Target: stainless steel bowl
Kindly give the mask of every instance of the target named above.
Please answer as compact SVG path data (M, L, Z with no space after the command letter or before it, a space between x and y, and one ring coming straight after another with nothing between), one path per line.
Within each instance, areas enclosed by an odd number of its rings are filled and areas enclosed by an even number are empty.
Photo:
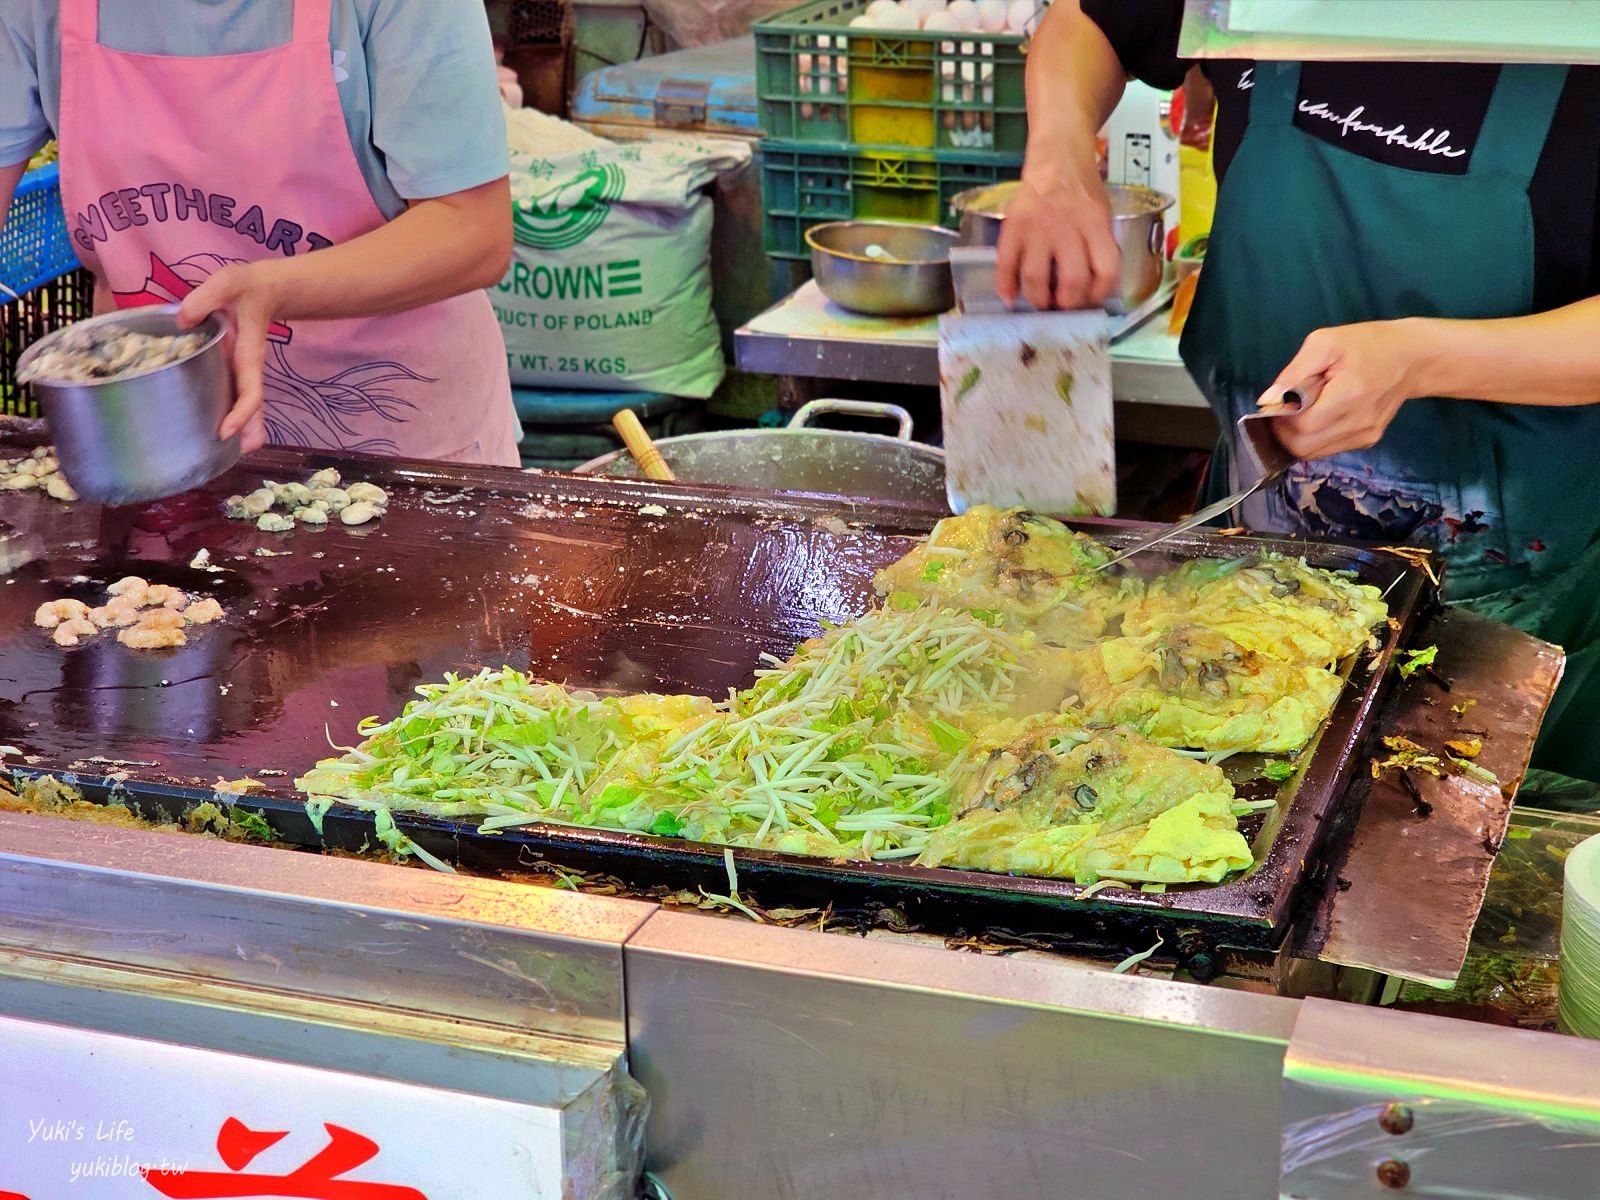
M954 305L953 284L948 259L949 248L960 243L957 234L943 228L885 222L852 221L826 224L812 228L805 237L811 250L813 276L825 296L845 309L869 315L895 317L925 316L949 311Z
M941 450L911 441L911 417L898 406L839 400L819 400L802 407L787 429L727 431L658 439L654 444L680 481L731 485L748 489L896 501L946 512L945 458ZM807 427L812 418L827 412L894 419L899 425L899 437ZM579 473L638 479L641 473L632 455L625 450L598 458L576 469Z
M217 431L235 399L233 376L224 341L226 324L220 316L212 316L200 328L209 339L196 355L161 367L95 383L62 383L39 379L31 384L52 435L63 473L82 497L102 504L121 505L162 499L201 485L232 467L240 455L239 438L220 439ZM115 324L134 332L156 335L179 335L175 305L129 310L91 319L80 326ZM19 373L36 356L49 337L29 348L18 361Z
M1112 210L1113 233L1121 253L1121 273L1117 290L1106 306L1111 312L1128 312L1159 291L1165 270L1165 244L1164 213L1175 204L1174 198L1148 188L1108 184L1107 190ZM1005 211L1021 184L1013 181L959 193L950 201L959 218L961 245L994 246L999 242Z

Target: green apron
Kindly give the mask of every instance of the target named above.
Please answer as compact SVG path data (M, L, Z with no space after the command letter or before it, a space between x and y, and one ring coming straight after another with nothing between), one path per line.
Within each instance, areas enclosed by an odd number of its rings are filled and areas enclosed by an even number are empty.
M1247 131L1226 175L1195 306L1183 338L1182 355L1220 418L1225 436L1212 477L1216 496L1245 481L1230 449L1234 425L1297 352L1306 335L1321 327L1408 317L1487 318L1528 314L1533 306L1534 236L1528 189L1568 72L1564 66L1503 66L1466 174L1447 176L1380 164L1316 139L1293 126L1300 73L1298 63L1257 63ZM1600 780L1600 742L1587 725L1600 714L1600 616L1600 510L1590 486L1600 448L1600 406L1545 408L1439 399L1406 402L1377 447L1299 465L1244 512L1249 526L1266 531L1430 545L1449 555L1446 598L1565 646L1571 655L1567 676L1539 743L1534 765L1586 780Z

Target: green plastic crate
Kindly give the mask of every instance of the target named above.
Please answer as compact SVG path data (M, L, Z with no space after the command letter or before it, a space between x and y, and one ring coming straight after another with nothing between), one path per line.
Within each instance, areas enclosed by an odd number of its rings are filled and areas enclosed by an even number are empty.
M865 11L870 0L815 0L755 25L758 95L763 132L771 139L805 144L862 145L1020 156L1025 151L1027 132L1024 39L1016 35L985 33L850 31L848 22Z
M946 152L914 152L882 147L820 147L766 141L762 147L765 250L774 258L809 259L804 234L810 227L830 221L860 219L892 220L955 227L957 219L950 202L961 191L1020 177L1022 156L968 155Z

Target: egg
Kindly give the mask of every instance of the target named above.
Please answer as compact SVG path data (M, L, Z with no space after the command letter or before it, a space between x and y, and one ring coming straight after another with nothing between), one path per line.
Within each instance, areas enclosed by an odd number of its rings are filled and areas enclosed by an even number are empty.
M900 7L896 0L872 0L865 11L866 15L881 23L885 14L898 11Z
M979 27L978 9L974 0L950 0L945 11L959 30L976 31Z
M872 29L879 28L879 24L875 17L866 14L862 14L852 19L849 24L851 28Z
M1038 10L1037 0L1011 0L1007 16L1007 28L1009 32L1018 35L1024 35L1030 31Z
M920 23L925 23L927 17L937 12L942 12L945 6L943 0L901 0L901 6L916 15Z
M880 24L884 29L907 30L917 30L920 26L920 20L915 12L897 6L893 12L886 12L879 17Z
M952 31L958 28L955 22L946 11L941 9L924 17L921 28L925 31Z
M1000 33L1006 29L1008 17L1008 0L976 0L976 11L978 18L978 28L985 32Z

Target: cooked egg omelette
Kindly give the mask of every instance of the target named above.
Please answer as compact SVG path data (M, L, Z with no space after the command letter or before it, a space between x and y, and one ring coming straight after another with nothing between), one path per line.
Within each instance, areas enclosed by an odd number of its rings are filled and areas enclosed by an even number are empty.
M1004 627L1070 651L1068 708L1089 719L1127 725L1163 746L1193 750L1287 752L1307 745L1326 718L1343 687L1336 664L1368 645L1388 613L1379 590L1344 574L1313 567L1303 559L1270 554L1251 559L1193 560L1150 581L1101 571L1113 552L1058 522L1020 511L977 508L937 526L927 541L877 577L878 590L900 604L940 603L983 613Z
M1233 811L1234 793L1220 768L1185 758L1156 746L1128 729L1093 729L1074 719L1056 716L1001 723L984 732L967 766L954 773L952 802L959 815L934 832L918 863L1071 878L1087 883L1102 878L1164 883L1213 882L1252 863L1251 847L1239 833Z
M1325 667L1277 659L1244 646L1217 630L1196 624L1183 624L1141 635L1106 639L1078 653L1077 705L1090 719L1127 725L1163 746L1214 751L1290 752L1311 741L1342 690L1342 678Z
M941 523L927 540L876 578L887 603L802 644L786 662L771 658L748 688L717 701L677 696L595 697L504 669L428 686L391 722L363 724L363 745L298 781L313 799L449 817L482 816L488 830L552 822L838 859L885 860L1063 878L1169 884L1216 882L1253 864L1236 817L1254 806L1238 799L1221 768L1193 754L1296 751L1313 740L1344 686L1336 665L1368 644L1387 614L1378 590L1290 557L1191 562L1147 583L1132 573L1103 570L1113 552L1062 524L1024 512L980 508ZM389 845L405 850L391 819Z
M1124 613L1123 633L1135 635L1165 631L1179 625L1200 625L1225 635L1244 648L1282 661L1329 666L1369 645L1373 629L1384 621L1388 612L1378 589L1342 574L1309 566L1303 559L1266 554L1257 560L1193 560L1153 581Z
M876 577L879 595L935 603L993 615L1005 628L1033 633L1045 642L1061 645L1085 645L1104 634L1108 624L1138 597L1143 587L1135 576L1114 577L1098 571L1113 555L1105 546L1055 521L1020 510L1005 511L983 505L939 523L926 541Z

